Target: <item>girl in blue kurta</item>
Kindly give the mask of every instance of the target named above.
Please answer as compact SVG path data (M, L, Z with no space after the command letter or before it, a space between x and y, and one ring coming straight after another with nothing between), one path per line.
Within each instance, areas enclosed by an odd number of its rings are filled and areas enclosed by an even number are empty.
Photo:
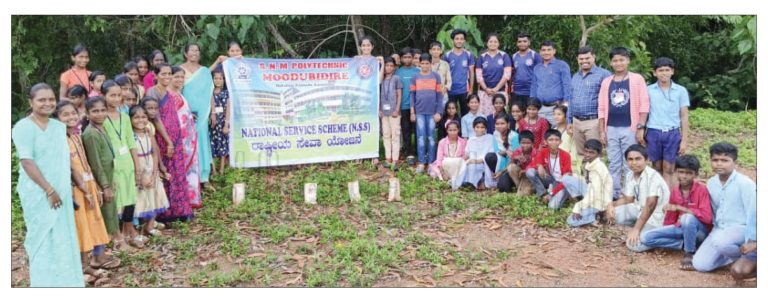
M66 126L59 121L47 118L53 113L56 103L54 92L51 87L44 83L39 83L31 88L29 101L33 114L16 122L12 130L12 137L21 165L16 189L20 198L26 226L26 233L24 245L29 261L30 283L31 287L83 287L84 283L75 224L71 180L70 160L67 139Z

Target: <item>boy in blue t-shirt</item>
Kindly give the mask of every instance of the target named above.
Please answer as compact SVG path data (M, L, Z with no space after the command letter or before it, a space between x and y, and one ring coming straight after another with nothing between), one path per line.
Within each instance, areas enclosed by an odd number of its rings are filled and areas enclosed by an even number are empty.
M449 63L451 75L452 83L449 89L448 95L449 101L459 103L461 117L466 115L469 111L467 96L472 90L475 80L475 62L473 54L464 48L466 35L466 31L460 29L456 29L450 34L453 41L453 50L444 53L443 60Z
M419 72L419 68L413 66L413 50L409 47L405 47L400 52L401 66L394 74L400 78L403 87L402 91L401 112L401 131L403 140L402 145L403 153L406 157L406 162L411 166L415 165L415 148L413 145L412 136L414 132L413 123L416 121L411 121L411 116L410 109L411 105L410 94L410 87L411 79Z
M533 71L535 66L542 63L542 59L540 55L530 48L531 39L529 34L525 33L518 34L516 43L518 50L512 56L514 71L514 77L512 81L512 95L510 103L514 102L521 103L523 107L527 106L527 102L530 95L530 91L533 75Z

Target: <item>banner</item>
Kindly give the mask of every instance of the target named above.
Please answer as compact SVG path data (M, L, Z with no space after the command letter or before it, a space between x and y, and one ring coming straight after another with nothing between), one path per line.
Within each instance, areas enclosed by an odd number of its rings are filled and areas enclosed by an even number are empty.
M262 167L327 162L378 157L379 131L378 109L379 105L378 62L374 57L366 58L322 59L260 59L250 58L228 59L222 64L232 107L230 119L230 165L234 167Z

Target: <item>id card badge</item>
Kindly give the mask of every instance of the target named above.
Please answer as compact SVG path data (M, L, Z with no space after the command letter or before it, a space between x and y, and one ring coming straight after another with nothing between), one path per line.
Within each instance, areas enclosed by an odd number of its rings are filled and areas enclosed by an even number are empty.
M382 110L387 111L391 111L391 105L389 104L383 104L382 106Z
M81 175L83 176L83 181L86 182L94 180L94 179L91 173L85 172Z
M119 154L121 155L125 155L128 154L129 151L127 147L126 146L122 146L119 150Z
M220 114L218 113L222 113L224 112L224 108L222 107L215 107L215 113Z

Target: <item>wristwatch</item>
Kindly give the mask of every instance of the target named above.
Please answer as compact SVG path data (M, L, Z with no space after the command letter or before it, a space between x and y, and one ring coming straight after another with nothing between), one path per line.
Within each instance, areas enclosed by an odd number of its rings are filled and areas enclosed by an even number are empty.
M644 124L638 124L637 127L637 129L645 129L646 127L646 125Z

